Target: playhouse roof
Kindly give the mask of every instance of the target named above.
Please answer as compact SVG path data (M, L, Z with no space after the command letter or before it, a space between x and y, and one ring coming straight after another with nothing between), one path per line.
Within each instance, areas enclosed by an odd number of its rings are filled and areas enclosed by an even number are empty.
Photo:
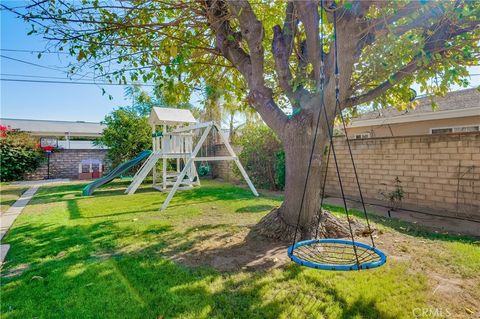
M197 122L190 110L182 109L171 108L157 107L153 107L149 117L149 123L159 125L163 124L168 125L175 125L187 123L195 123Z

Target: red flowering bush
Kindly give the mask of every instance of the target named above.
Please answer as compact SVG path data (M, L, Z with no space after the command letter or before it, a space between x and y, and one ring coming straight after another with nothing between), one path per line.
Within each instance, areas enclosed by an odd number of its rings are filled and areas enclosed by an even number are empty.
M35 171L44 159L43 153L36 140L26 133L11 129L10 127L0 125L0 181L10 181L22 179L25 174Z
M6 137L7 131L11 130L10 129L9 126L0 125L0 137Z

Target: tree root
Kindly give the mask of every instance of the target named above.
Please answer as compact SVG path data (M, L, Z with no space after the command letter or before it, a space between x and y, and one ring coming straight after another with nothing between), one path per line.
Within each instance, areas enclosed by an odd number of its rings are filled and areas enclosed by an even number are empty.
M299 227L296 240L300 240L318 238L351 238L348 222L346 219L336 217L329 212L322 209L322 213L318 229L317 228L317 220L313 221L308 227ZM292 242L295 234L296 225L287 224L281 216L279 208L275 208L260 220L252 229L248 236L261 236L285 242ZM368 236L370 233L369 228L357 219L351 218L350 225L355 236Z

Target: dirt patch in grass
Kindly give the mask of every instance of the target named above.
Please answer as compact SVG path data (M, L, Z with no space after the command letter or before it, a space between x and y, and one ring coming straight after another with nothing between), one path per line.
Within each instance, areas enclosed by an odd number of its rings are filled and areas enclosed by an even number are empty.
M197 241L195 245L190 249L175 255L172 259L186 265L191 266L207 265L215 268L221 271L250 270L260 270L277 268L282 266L289 261L286 252L288 245L284 243L273 242L267 239L258 237L254 238L247 236L249 232L249 227L242 227L244 228L234 234L228 233L216 233L209 236L205 236L204 240Z
M479 275L467 278L453 267L458 260L451 256L449 263L440 263L438 257L438 252L445 252L445 247L443 242L420 238L392 231L388 231L378 236L376 240L377 246L386 252L390 262L407 262L410 266L409 270L414 274L426 274L430 288L429 301L432 310L439 309L450 313L449 318L480 318L480 279Z
M2 275L3 278L11 278L17 276L19 276L31 268L31 265L26 263L22 264L20 264L10 269L4 273Z
M476 318L480 313L480 293L478 289L480 282L480 277L462 278L461 274L456 273L446 265L439 264L432 252L445 250L441 242L424 239L392 231L384 231L380 230L375 233L374 237L377 247L383 250L388 256L388 263L407 263L411 266L408 271L415 275L427 274L430 289L429 302L432 308L448 310L452 314L451 318ZM190 249L173 255L170 259L188 266L209 266L221 271L233 271L244 270L251 271L268 270L284 267L292 262L287 255L288 243L274 242L266 238L248 236L251 225L240 227L235 231L222 231L218 228L214 231L202 230L200 225L196 232L194 243ZM365 238L357 238L357 240L369 243L369 237Z

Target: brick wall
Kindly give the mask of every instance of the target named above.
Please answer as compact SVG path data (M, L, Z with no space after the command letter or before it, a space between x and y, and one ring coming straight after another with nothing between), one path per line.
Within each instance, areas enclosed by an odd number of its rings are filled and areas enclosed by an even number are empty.
M395 176L399 178L403 187L405 197L402 201L402 207L424 210L426 209L455 215L480 219L480 133L472 133L414 136L390 138L376 138L350 141L364 197L373 202L377 201L388 202L384 196L395 189ZM335 138L335 146L345 191L348 196L358 198L358 194L352 165L344 138ZM332 156L331 155L327 181L327 194L339 195L338 181Z
M50 159L50 178L64 178L77 179L78 177L79 163L85 159L97 159L103 161L106 155L107 150L76 150L66 149L57 151L51 154ZM33 180L42 179L47 176L47 162L45 161L34 173L26 176L26 179Z
M405 196L401 204L403 208L414 209L422 211L429 211L441 214L480 219L480 132L455 134L376 138L357 140L350 140L364 197L369 203L389 204L385 196L395 189L395 179L397 175L402 184ZM346 143L343 137L339 137L334 140L345 191L348 197L358 199L358 192ZM334 162L331 157L327 179L327 195L340 195ZM232 173L230 168L233 163L223 162L216 162L214 168L215 176L228 180L238 180ZM221 145L216 146L216 155L226 155L226 149ZM241 149L237 148L238 154Z

